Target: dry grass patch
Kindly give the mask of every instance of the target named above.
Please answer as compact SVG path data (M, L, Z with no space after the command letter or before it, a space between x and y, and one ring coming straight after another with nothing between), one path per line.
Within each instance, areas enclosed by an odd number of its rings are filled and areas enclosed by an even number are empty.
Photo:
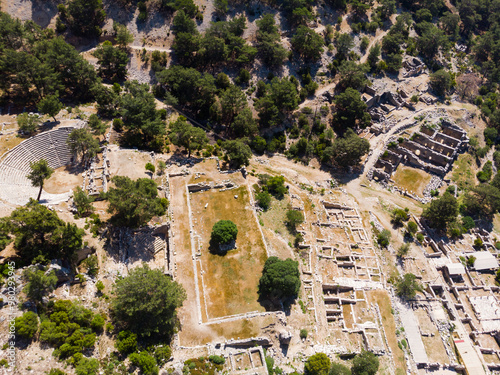
M10 150L22 142L24 139L13 134L8 134L10 135L0 136L0 157L6 152Z
M207 298L206 304L209 319L253 311L264 311L258 300L257 288L263 266L267 258L264 243L249 202L249 192L244 185L236 189L225 191L212 191L190 194L194 229L197 235L201 235L202 254L200 258L202 266L204 285L203 284L204 294ZM222 256L210 253L209 248L210 235L213 225L220 220L231 220L238 226L238 236L236 241L237 249L231 250Z
M84 171L79 166L75 167L68 166L64 166L55 170L51 177L44 183L44 190L49 193L56 194L68 192L70 190L82 185L83 181L82 172Z
M396 368L406 369L406 364L403 351L398 346L398 341L396 335L396 327L393 314L392 313L391 301L386 291L378 290L372 290L367 292L367 297L370 303L373 302L377 303L379 307L386 336L389 345L393 354L393 358Z
M473 156L467 153L459 155L456 161L453 166L452 175L452 181L455 182L460 190L467 190L472 188L475 184L475 175L477 167Z
M395 174L393 178L397 186L419 194L422 194L425 187L431 180L431 176L427 173L419 169L402 165L400 165L397 169Z

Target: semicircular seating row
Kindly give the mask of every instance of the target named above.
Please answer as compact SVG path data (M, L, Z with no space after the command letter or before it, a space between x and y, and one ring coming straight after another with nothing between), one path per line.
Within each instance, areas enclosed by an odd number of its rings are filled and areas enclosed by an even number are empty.
M30 163L38 161L42 159L46 159L50 167L54 169L62 167L71 163L72 155L66 141L74 127L62 127L57 129L45 132L34 136L22 142L7 153L5 157L0 161L0 198L4 199L12 203L22 205L26 204L30 198L36 199L39 189L32 186L30 180L26 177L30 170ZM49 194L43 190L41 200L45 200L68 194Z

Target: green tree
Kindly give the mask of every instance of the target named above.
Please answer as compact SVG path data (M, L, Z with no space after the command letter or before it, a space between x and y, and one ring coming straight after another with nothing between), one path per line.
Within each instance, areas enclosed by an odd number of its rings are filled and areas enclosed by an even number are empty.
M228 0L214 0L214 7L217 14L224 15L228 12Z
M132 364L140 368L142 374L147 375L158 375L159 371L156 361L154 357L150 355L145 351L138 353L132 353L129 357Z
M77 210L79 216L86 217L93 213L94 209L93 203L95 199L87 194L78 185L73 193L73 202Z
M92 130L93 134L98 135L103 135L106 131L107 127L105 123L102 122L96 114L91 114L89 117L88 121L88 125Z
M352 129L347 129L343 137L340 137L335 140L332 146L325 148L322 158L323 161L340 167L346 169L350 167L358 165L361 161L361 158L369 152L370 146L367 140L359 137Z
M239 168L242 166L248 166L252 153L250 147L246 144L239 140L228 140L223 142L222 147L225 150L227 158L231 165L235 168Z
M117 337L117 341L115 342L115 346L118 351L122 354L127 355L137 351L137 336L136 334L126 330L120 331Z
M60 219L55 212L51 211L46 207L33 200L32 200L25 206L20 207L13 211L8 220L9 231L15 235L15 247L18 255L23 263L28 264L34 259L39 256L49 259L63 258L66 261L72 261L76 251L82 248L82 238L84 231L80 229L73 224L65 223Z
M467 212L472 215L476 215L488 218L491 218L500 208L500 190L492 184L480 184L466 194L463 202Z
M256 21L258 27L257 36L257 49L264 63L269 66L281 66L287 57L287 51L280 43L280 36L272 14L266 13L260 19Z
M296 226L304 222L304 216L302 212L297 210L296 210L291 209L286 212L286 221L288 225L294 229L296 228Z
M99 370L99 362L97 359L93 358L88 358L84 357L79 360L77 365L75 369L76 375L97 375Z
M42 113L48 115L54 119L54 122L58 122L57 121L55 117L60 111L63 107L63 105L59 100L59 99L58 95L51 95L44 97L38 104L38 110Z
M233 121L236 116L243 110L248 107L246 96L243 92L239 87L234 85L230 85L225 91L221 93L220 98L220 103L222 110L222 120L224 124L230 125Z
M322 37L313 30L306 26L300 25L297 29L296 33L292 36L291 42L293 49L302 57L307 60L311 60L315 61L319 59L323 50L324 41Z
M165 122L161 120L159 111L156 110L156 103L154 95L150 91L150 86L146 84L140 84L136 81L127 81L125 84L126 93L122 95L120 102L120 113L127 133L125 138L127 143L142 148L147 148L155 150L160 150L163 146L164 136L166 132Z
M71 151L76 157L80 157L83 163L88 160L96 156L100 149L99 143L97 139L93 138L90 132L85 128L75 128L69 135L66 142Z
M377 42L370 48L369 53L367 59L367 61L372 70L375 68L380 56L381 51L381 47L379 43Z
M431 226L438 229L445 229L447 225L455 220L458 214L458 204L456 198L446 191L443 196L437 199L431 201L424 209L422 216L427 220L428 220Z
M433 58L439 52L440 48L446 48L448 43L448 39L442 30L438 29L435 25L427 22L422 22L416 26L424 24L423 31L422 30L421 35L417 40L417 48L420 52L420 53L428 58Z
M256 193L255 197L256 201L261 208L265 210L266 210L270 207L271 201L271 194L270 194L266 191L263 190L257 193Z
M19 127L19 131L29 136L36 132L41 122L39 116L35 114L29 114L25 112L26 113L22 113L17 116L17 123Z
M351 88L347 88L344 92L337 95L334 100L335 106L334 123L343 129L350 128L355 128L357 124L359 127L363 128L369 125L371 121L370 115L366 112L367 106L365 102L361 98L359 92Z
M127 46L128 44L132 43L134 39L133 34L129 31L128 30L126 26L118 23L113 23L113 28L116 34L115 35L115 39L117 44L123 48Z
M192 151L202 149L208 142L208 138L204 130L200 128L194 126L187 122L184 118L180 117L177 121L171 124L169 131L169 137L173 144L177 146L181 146L187 149L188 153L188 157L190 157Z
M348 88L357 89L362 89L369 83L366 77L366 73L370 70L365 64L358 64L353 61L344 60L339 67L338 71L340 78L337 87L342 90L346 90Z
M268 178L265 184L269 192L279 199L282 199L287 192L288 194L288 190L285 184L285 178L282 176L275 176Z
M391 213L391 221L394 225L398 226L402 226L404 222L409 220L410 216L409 217L408 209L395 208Z
M179 10L175 15L172 22L173 28L175 33L185 33L195 35L199 34L196 27L196 23L182 10Z
M259 122L262 128L267 128L272 127L278 124L279 118L279 110L270 96L265 96L257 100L255 104L255 108L258 112L259 116Z
M269 257L265 263L259 283L258 291L260 296L264 298L277 299L283 299L297 296L301 286L300 273L298 267L298 263L289 258L285 260L281 260L276 257Z
M164 161L160 160L159 162L158 160L158 174L162 176L165 171L166 167L166 163Z
M348 55L350 50L354 47L354 41L351 35L347 33L341 33L337 38L335 42L335 46L337 51L337 57L339 60L343 60L347 58Z
M145 169L151 173L151 178L153 178L155 171L155 166L151 163L148 162L147 164L146 162Z
M176 311L186 298L186 294L182 286L158 269L152 270L146 264L142 266L131 270L128 276L116 281L114 297L111 303L112 310L117 322L124 325L133 332L143 337L172 335L177 323L177 316Z
M297 92L296 87L290 79L284 78L280 80L277 77L273 78L269 87L269 95L272 100L277 108L281 111L289 112L297 108L298 102L298 96Z
M340 363L333 362L328 373L328 375L351 375L351 371L350 368Z
M210 242L213 246L217 247L221 245L226 245L236 240L238 232L237 226L233 222L229 220L220 220L214 224L212 229Z
M379 2L381 6L376 9L379 11L382 18L382 19L386 19L390 17L392 14L396 13L396 1L394 0L382 0Z
M402 257L406 256L409 252L410 248L410 244L408 243L403 243L397 250L397 256L401 258Z
M430 75L430 84L431 88L435 91L438 96L444 96L451 87L452 83L452 79L450 73L443 69L441 69Z
M329 359L326 354L322 353L316 353L308 358L304 366L304 375L328 375L331 363Z
M68 5L69 24L72 31L79 36L91 37L93 38L101 35L101 26L105 20L106 14L103 8L102 0L71 0Z
M258 127L256 122L253 117L252 112L250 108L246 107L239 113L235 117L233 122L231 126L232 131L235 136L239 137L250 136L255 135L258 131Z
M102 78L113 82L125 79L127 72L127 66L129 59L127 52L120 48L114 47L110 41L104 41L92 54L97 58L99 66L98 72Z
M15 318L15 330L16 334L27 339L32 339L35 335L37 333L39 324L38 322L38 318L37 314L31 311L26 311L22 316Z
M364 350L354 358L352 366L351 371L353 375L375 375L379 368L379 361L377 357L372 353Z
M26 176L31 182L32 186L40 188L37 199L38 202L40 199L44 183L46 179L50 178L54 171L48 164L47 160L43 159L38 160L40 161L34 162L30 162L30 173Z
M43 297L49 293L54 290L58 279L57 278L54 271L47 273L46 274L45 270L38 269L35 267L30 267L25 270L23 274L27 284L24 290L28 298L36 302L41 302Z
M380 246L384 247L388 247L392 235L390 231L386 229L383 229L377 236L377 242Z
M140 178L134 181L127 177L121 176L116 176L111 179L116 187L111 187L105 195L109 202L108 212L113 214L111 221L118 225L126 226L132 228L136 228L144 225L151 220L153 216L161 216L165 214L167 208L163 202L158 196L157 184L153 180L145 178Z
M411 299L415 297L417 291L421 291L422 289L421 285L418 283L417 278L414 274L410 273L406 273L396 284L396 292L399 297L407 299Z

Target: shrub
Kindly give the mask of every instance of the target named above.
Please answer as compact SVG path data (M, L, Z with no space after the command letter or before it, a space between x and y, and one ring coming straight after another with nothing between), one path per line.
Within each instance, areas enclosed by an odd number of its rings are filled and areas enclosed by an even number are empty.
M306 339L308 335L308 333L307 329L302 329L301 328L300 333L299 335L301 339Z
M133 352L137 351L137 335L129 331L122 331L120 332L119 332L115 346L119 352L125 355Z
M215 364L218 365L223 365L225 362L225 358L217 355L211 355L210 357L209 355L209 360Z
M154 174L155 170L155 166L151 163L148 162L145 166L145 169L153 174Z
M409 223L408 221L407 228L408 232L412 234L413 235L417 232L418 228L418 226L414 221L410 221Z
M304 217L303 212L291 209L287 211L286 216L287 220L286 221L288 225L294 229L296 228L296 226L304 222Z
M98 291L98 292L102 292L103 291L105 287L104 283L100 280L96 283L96 287Z
M29 339L33 338L38 330L38 317L36 313L29 311L26 312L20 317L15 318L15 330L16 334L22 337Z
M258 204L262 209L266 210L270 207L271 201L271 194L270 194L266 191L263 190L256 194L256 200Z
M330 359L323 353L318 353L309 357L304 366L304 375L327 375L331 364Z
M466 216L462 218L462 223L463 227L467 230L469 230L475 227L475 223L473 218L469 216Z
M150 355L147 352L143 351L139 353L134 353L130 354L129 358L132 364L140 368L141 372L145 375L157 375L159 371L155 358Z
M383 229L377 236L377 242L380 246L385 247L386 247L389 245L391 237L391 232L386 229Z
M154 352L154 356L157 362L160 366L164 365L171 357L172 352L170 346L166 345L160 347L160 346L156 347Z
M421 291L423 289L417 281L417 279L415 275L411 273L407 273L397 282L396 287L396 292L399 297L407 299L410 299L415 297L417 291Z
M425 238L423 234L421 233L417 233L416 237L419 242L423 244Z

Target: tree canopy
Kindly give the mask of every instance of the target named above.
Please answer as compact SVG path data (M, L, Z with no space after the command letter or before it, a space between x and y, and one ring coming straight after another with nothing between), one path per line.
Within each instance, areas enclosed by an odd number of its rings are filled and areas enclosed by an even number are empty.
M377 357L373 353L363 350L361 353L355 356L351 369L352 375L375 375L379 368L379 361Z
M333 120L334 124L344 130L348 128L354 128L357 126L364 128L368 126L371 122L371 118L367 111L367 105L361 98L360 93L355 89L348 87L344 92L337 95L334 100L335 107L335 111Z
M48 164L47 160L43 159L38 160L40 161L34 162L30 162L30 173L26 176L31 182L34 187L39 187L40 189L37 197L37 201L41 200L40 199L44 183L46 179L50 178L54 171Z
M289 258L285 260L282 260L276 257L269 257L266 261L259 283L259 294L261 297L273 299L284 299L297 296L301 285L300 274L298 267L298 263Z
M328 375L330 367L331 362L327 355L323 353L316 353L308 358L304 366L304 375Z
M421 285L419 284L415 275L411 273L406 273L396 284L396 291L397 295L403 298L407 299L411 299L415 297L417 291L421 291L422 289Z
M313 30L308 27L304 25L300 25L297 29L296 33L292 36L291 42L293 49L302 57L306 60L310 60L315 61L319 59L323 50L324 41L322 37Z
M185 148L188 152L188 157L190 157L193 150L199 150L203 148L208 142L208 138L204 130L200 128L194 126L188 123L184 118L180 117L175 122L170 125L169 132L169 137L173 144L177 146L181 146Z
M160 216L165 214L168 203L167 199L163 199L158 198L157 184L153 180L146 178L140 178L134 181L127 177L121 176L115 176L111 180L115 186L110 188L105 196L109 203L108 212L114 214L110 220L116 225L125 226L132 228L136 228L146 224L155 216Z
M249 166L249 161L252 155L251 149L248 145L244 143L240 140L229 140L223 142L222 147L226 152L227 158L230 164L235 168L239 168L242 166Z
M323 155L323 159L324 161L342 168L347 168L355 166L361 162L361 158L369 152L370 146L368 140L361 138L351 129L347 129L343 137L340 137L335 140L332 146L325 148Z
M56 213L44 206L39 204L32 199L27 205L20 207L13 211L7 221L7 227L9 232L15 235L15 247L17 251L17 255L21 258L23 263L28 264L32 262L35 258L48 260L60 258L62 260L71 262L76 251L81 249L83 243L82 238L84 231L73 224L66 223L59 218Z
M94 138L87 128L75 128L69 135L66 142L72 153L77 157L81 158L83 164L84 163L97 155L100 150L100 148L98 140Z
M431 226L438 229L445 229L448 224L455 220L458 214L458 204L456 198L447 191L443 196L437 199L431 201L425 208L421 216L428 220Z
M182 306L183 302L186 298L186 294L182 286L158 269L152 270L145 264L130 271L129 275L117 281L114 290L114 297L111 303L112 311L116 321L141 337L172 335L177 325L177 309Z
M237 226L232 221L228 220L219 220L213 225L212 229L210 242L213 247L218 247L223 246L228 244L236 240L238 232Z

